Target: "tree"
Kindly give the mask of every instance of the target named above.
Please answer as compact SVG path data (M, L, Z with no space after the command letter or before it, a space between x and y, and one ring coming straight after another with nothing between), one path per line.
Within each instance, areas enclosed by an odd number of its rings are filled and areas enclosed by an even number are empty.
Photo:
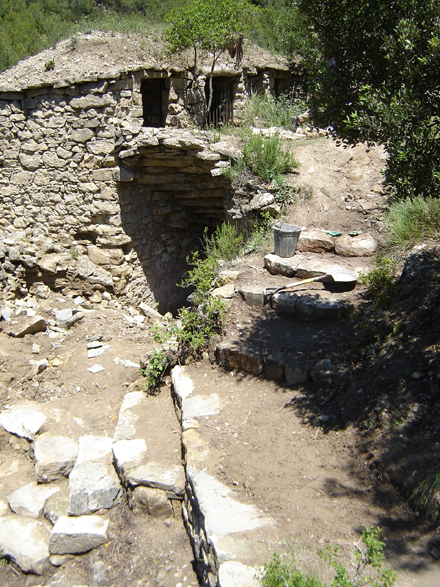
M212 79L216 63L221 55L229 48L232 54L236 55L239 62L242 51L242 42L244 37L250 29L252 21L257 9L246 0L188 0L183 8L173 10L165 19L169 26L164 35L170 52L174 53L193 48L194 54L194 62L193 69L195 78L197 74L198 51L203 51L211 55L211 66L209 78L209 95L208 104L205 103L206 113L210 110L212 102Z
M320 57L315 64L312 77L315 93L313 108L316 123L322 126L330 126L335 134L347 142L375 141L385 146L388 156L384 179L392 187L397 198L424 196L440 197L440 59L440 0L339 0L299 0L299 6L320 41Z

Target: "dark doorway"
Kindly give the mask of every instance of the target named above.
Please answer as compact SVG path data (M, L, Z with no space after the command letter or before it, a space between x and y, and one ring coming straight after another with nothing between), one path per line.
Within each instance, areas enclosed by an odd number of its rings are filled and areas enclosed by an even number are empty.
M168 114L168 106L169 90L167 80L159 78L157 79L146 79L141 82L141 89L143 109L143 114L144 126L151 127L165 127L167 112Z
M213 91L213 97L211 107L207 117L207 125L216 127L220 124L234 124L234 117L233 106L236 82L234 79L221 77L216 77L212 79ZM207 104L209 100L209 79L207 79L205 87L206 100Z

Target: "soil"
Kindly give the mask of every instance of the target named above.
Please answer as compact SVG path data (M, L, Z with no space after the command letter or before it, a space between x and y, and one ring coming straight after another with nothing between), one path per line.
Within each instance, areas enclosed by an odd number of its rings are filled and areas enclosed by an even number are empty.
M219 418L216 424L224 439L216 448L216 459L206 465L209 471L241 494L241 499L267 511L279 524L279 543L268 551L293 548L299 563L309 570L325 571L315 552L327 544L339 543L347 565L364 526L381 525L386 543L387 563L399 573L396 585L404 587L436 587L440 569L435 549L440 549L440 535L434 522L408 504L408 486L399 482L411 470L406 459L415 446L438 464L439 451L435 436L427 436L426 426L413 434L401 427L384 426L394 380L383 378L389 372L406 377L408 368L420 371L421 379L411 378L394 402L405 396L406 407L418 405L436 419L435 388L426 399L426 387L440 370L437 363L425 366L427 339L417 345L412 334L412 361L400 354L394 363L393 349L384 345L372 359L353 345L363 320L375 324L377 314L366 299L364 285L344 294L359 309L353 320L308 323L247 307L236 293L229 311L226 336L268 351L289 353L313 363L323 358L346 363L349 376L345 382L326 389L308 385L293 388L239 373L226 373L206 360L189 366L196 387L207 383L230 401L227 421ZM84 421L71 435L90 432L112 435L124 394L142 386L138 370L114 364L114 357L136 361L153 347L147 319L141 326L131 326L125 310L110 309L100 302L61 338L50 340L44 332L15 340L0 331L0 409L24 399L33 399ZM193 554L177 507L174 518L164 521L133 514L124 502L112 510L108 545L69 560L43 577L25 576L11 564L0 566L0 584L9 586L38 585L72 587L79 584L126 587L133 585L194 586L198 583L192 567ZM333 230L369 232L381 243L383 231L381 220L386 199L380 184L384 155L380 149L343 149L329 139L319 138L296 143L293 148L301 166L294 178L304 194L284 211L285 219L299 225ZM159 396L148 396L155 430L147 447L159 454L162 447L180 440L169 387L164 385ZM8 434L0 432L0 499L13 487L18 487L25 471L32 467L28 453L10 444ZM287 278L269 275L263 267L263 253L253 253L234 264L240 269L239 283L257 283L268 287L285 283ZM87 359L86 337L98 333L111 348L96 361ZM72 300L53 293L41 309L46 317L53 317L53 308L72 307ZM48 358L50 368L32 377L30 359ZM429 466L421 460L410 463L418 480ZM366 270L373 264L372 258L344 260ZM86 369L98 361L106 371L93 375ZM31 354L34 342L41 346L40 355ZM391 340L379 332L374 341ZM381 423L380 427L364 425L367 420ZM19 463L18 470L9 467L14 460ZM310 289L323 289L323 284L313 284ZM408 417L404 423L417 421Z

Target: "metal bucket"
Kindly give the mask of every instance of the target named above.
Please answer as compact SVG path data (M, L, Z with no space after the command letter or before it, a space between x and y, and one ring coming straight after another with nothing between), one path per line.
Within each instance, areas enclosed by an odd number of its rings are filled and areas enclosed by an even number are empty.
M294 256L301 230L301 227L292 224L284 223L278 223L273 226L274 238L274 249L275 255L285 258L293 257Z

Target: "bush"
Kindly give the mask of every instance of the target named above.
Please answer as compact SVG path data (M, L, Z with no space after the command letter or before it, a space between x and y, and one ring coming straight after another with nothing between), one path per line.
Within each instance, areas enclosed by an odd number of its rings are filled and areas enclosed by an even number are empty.
M242 251L244 238L238 227L227 222L225 222L218 226L212 236L208 237L206 228L205 230L204 240L205 242L205 249L208 257L212 257L217 260L222 260L229 261L234 259L240 255Z
M266 181L270 181L274 179L280 182L281 177L299 165L295 160L293 156L283 145L281 139L278 135L268 138L263 137L262 134L257 134L250 137L243 147L244 160L247 166L257 175Z
M377 259L376 267L367 275L362 275L361 278L364 284L368 285L368 296L373 300L375 305L378 309L382 309L386 308L395 290L395 280L394 273L396 266L396 262L393 260L386 257L381 257Z
M146 367L142 370L145 380L144 388L149 395L154 395L158 390L164 374L169 362L165 352L154 349Z
M424 240L438 240L440 233L440 202L438 198L427 198L417 197L415 198L393 203L388 211L387 221L389 237L392 245L400 247L411 245Z

